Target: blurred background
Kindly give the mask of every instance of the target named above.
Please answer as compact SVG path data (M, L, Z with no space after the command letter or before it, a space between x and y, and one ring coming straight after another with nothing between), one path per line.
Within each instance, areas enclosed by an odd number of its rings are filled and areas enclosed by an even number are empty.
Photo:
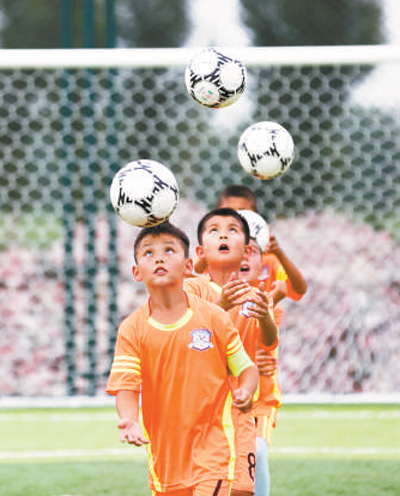
M294 63L248 65L248 92L232 107L215 111L199 107L185 91L183 66L166 67L154 56L154 66L111 69L26 69L19 67L2 69L0 53L0 396L103 396L119 321L146 300L145 289L131 280L132 244L137 230L121 221L112 210L107 194L114 173L126 163L139 158L152 158L170 167L179 181L182 199L172 220L188 232L194 244L197 221L215 203L218 193L229 184L244 184L255 190L260 208L285 251L306 276L309 290L300 302L285 301L285 318L281 331L280 358L280 382L284 394L392 394L400 390L400 123L400 60L351 63L298 64ZM290 47L337 46L357 46L398 44L400 29L399 4L394 0L225 0L177 0L169 2L158 0L0 0L0 49L167 48L216 46L241 47ZM262 120L275 120L290 130L296 145L296 158L286 174L270 181L261 181L244 173L237 160L238 137L249 124Z

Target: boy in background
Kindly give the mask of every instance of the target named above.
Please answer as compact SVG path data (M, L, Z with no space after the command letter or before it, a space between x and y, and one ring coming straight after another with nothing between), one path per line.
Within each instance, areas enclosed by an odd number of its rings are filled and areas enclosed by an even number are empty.
M270 479L268 459L268 450L273 432L276 427L277 411L282 405L282 396L278 381L277 372L278 347L272 350L258 350L256 354L256 361L259 365L260 379L260 387L259 396L253 410L257 427L256 456L257 460L255 474L255 496L264 496L269 494L270 484ZM261 216L254 212L247 210L242 210L238 212L248 220L250 232L250 254L243 260L240 272L241 277L254 287L258 286L262 280L263 267L262 256L267 240L262 234L267 230L267 224ZM278 322L282 316L278 314ZM277 284L282 284L282 281L277 281Z
M301 272L289 258L279 244L275 236L271 232L268 247L258 245L253 237L250 243L252 248L250 257L241 269L240 276L254 286L264 282L266 290L270 292L274 303L273 313L276 324L280 327L283 319L283 309L278 303L287 296L296 301L300 300L307 291L307 283ZM255 413L257 417L257 455L255 496L269 496L270 482L268 460L268 447L273 430L276 426L276 416L277 410L282 404L282 397L277 378L277 349L269 352L261 349L256 352L256 362L259 368L261 385L260 399L257 403ZM217 207L228 207L237 210L248 210L258 213L256 196L249 188L243 185L230 185L221 192L217 201ZM203 268L195 266L196 272ZM250 267L251 273L247 272Z
M307 284L305 279L301 272L290 259L279 244L275 236L271 232L269 246L262 252L263 276L266 282L267 290L271 290L274 300L274 306L285 296L278 291L274 291L275 282L279 280L286 282L287 288L287 296L295 300L300 300L307 290ZM250 210L258 213L256 196L249 188L243 185L230 185L221 192L217 200L217 208L232 208L236 210Z
M214 302L226 310L238 330L247 354L255 359L256 348L272 349L277 346L277 329L271 312L272 302L261 284L258 289L252 288L237 276L243 259L249 251L249 229L246 221L237 211L227 208L220 208L212 211L205 215L198 225L198 238L199 244L196 248L196 255L200 261L206 261L208 272L205 276L185 279L184 286L186 290L208 301ZM234 482L232 488L232 496L247 496L254 494L255 446L256 433L253 415L238 414L237 457Z
M135 239L134 252L136 264L133 268L134 279L145 283L149 293L149 301L125 319L119 327L114 358L107 386L107 392L116 396L116 405L119 416L120 440L140 446L145 444L148 450L149 486L155 496L229 496L235 457L234 442L233 405L245 413L252 408L252 398L258 383L258 371L245 352L238 333L226 313L216 306L183 291L183 279L192 272L192 262L189 258L189 240L183 232L167 222L158 226L143 229ZM227 369L237 378L236 389L232 392ZM139 420L139 396L142 400L143 430Z

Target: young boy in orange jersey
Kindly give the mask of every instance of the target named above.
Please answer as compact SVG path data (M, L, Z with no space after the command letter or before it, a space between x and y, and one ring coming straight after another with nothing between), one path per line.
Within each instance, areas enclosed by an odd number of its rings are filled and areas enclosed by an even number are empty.
M243 258L249 250L249 228L244 218L234 210L226 208L221 208L210 212L203 217L198 226L198 237L199 245L196 249L196 254L199 260L206 260L208 268L208 276L186 279L184 285L187 291L219 305L227 311L235 325L238 329L245 348L250 357L255 357L257 347L272 349L277 346L277 329L270 310L272 302L262 288L255 290L250 288L248 284L238 278L238 274ZM236 463L235 476L231 495L236 496L240 495L245 496L254 494L255 446L255 424L252 415L239 414L237 444L238 458Z
M272 297L274 304L274 317L276 324L280 327L283 317L283 309L278 303L287 296L296 301L301 299L307 290L307 284L301 272L289 258L280 246L275 236L270 234L269 246L262 248L261 268L262 272L258 277L265 282L265 287ZM269 496L269 473L267 453L271 429L276 423L269 421L274 417L270 416L265 419L258 419L257 456L255 496ZM217 200L217 207L225 207L237 210L249 210L257 213L257 199L253 192L247 187L243 185L230 185L221 192ZM276 379L277 369L277 351L270 353L260 349L256 355L256 360L261 376L270 375ZM202 273L206 267L204 259L196 261L195 268L196 273ZM275 392L280 399L275 405L279 407L282 403L279 387ZM242 272L240 278L250 280Z
M269 494L270 484L268 457L268 449L273 431L276 426L277 411L282 405L282 397L277 376L277 367L278 347L271 351L259 350L256 355L256 361L259 365L260 377L260 389L259 396L254 406L253 411L256 420L257 428L256 453L257 461L255 473L255 496L264 496ZM246 210L238 210L248 222L250 231L250 253L242 263L239 275L252 286L257 287L262 280L263 267L262 260L262 254L268 241L268 225L260 215L252 211ZM276 312L275 322L281 324L282 312ZM284 284L281 280L276 284ZM286 289L282 287L282 293Z
M290 259L279 244L275 236L271 232L269 247L262 253L263 273L267 290L271 292L275 305L286 296L281 293L280 288L276 289L276 281L281 280L287 283L287 296L295 300L300 300L307 290L307 284L305 279L301 272ZM256 196L250 189L243 185L230 185L221 192L217 201L217 208L232 208L235 210L250 210L258 213Z
M133 268L134 279L145 283L150 296L148 302L125 319L119 327L114 358L107 386L107 392L116 396L116 405L119 416L120 439L139 446L146 443L149 457L149 486L156 496L228 496L234 469L234 426L232 416L232 404L244 412L252 408L252 398L258 383L258 370L245 352L238 333L226 313L216 306L183 291L183 278L192 272L192 262L189 258L189 240L183 232L167 222L155 227L143 229L135 240L134 251L136 264ZM227 368L238 378L237 389L232 392ZM138 420L140 394L142 399L143 429Z

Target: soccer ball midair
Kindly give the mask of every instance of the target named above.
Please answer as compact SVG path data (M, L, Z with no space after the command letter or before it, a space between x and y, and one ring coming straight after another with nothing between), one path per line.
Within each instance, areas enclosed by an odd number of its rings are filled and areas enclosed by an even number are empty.
M291 134L282 126L276 122L268 121L261 121L250 126L243 132L239 140L238 149L238 155L239 161L243 168L250 174L260 179L267 180L278 176L286 172L293 160L294 156L294 143Z
M270 237L270 231L269 226L262 216L255 212L246 209L244 210L239 210L238 213L243 217L244 217L249 227L250 237L255 239L262 253L265 251L269 243Z
M200 52L191 60L186 69L185 76L186 89L195 101L205 107L212 108L221 108L226 107L236 102L245 90L246 84L246 70L243 64L238 60L225 54L221 50L213 48L209 48Z
M157 225L167 220L175 210L179 199L179 191L177 182L172 172L164 165L153 160L142 159L129 163L120 169L114 177L110 187L110 199L113 207L117 214L129 224L140 227L148 227Z

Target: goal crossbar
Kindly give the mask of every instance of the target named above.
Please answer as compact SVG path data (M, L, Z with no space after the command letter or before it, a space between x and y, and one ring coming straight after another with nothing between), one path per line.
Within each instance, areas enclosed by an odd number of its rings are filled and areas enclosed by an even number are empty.
M105 49L0 49L0 69L9 69L13 68L28 69L42 68L53 69L59 68L72 69L87 68L92 69L113 68L177 67L186 65L189 61L201 48L187 48ZM371 64L400 61L400 45L364 45L352 46L319 46L297 47L245 47L229 48L230 52L248 66L268 65L273 66L292 65L324 65L339 64L343 65L364 64Z

